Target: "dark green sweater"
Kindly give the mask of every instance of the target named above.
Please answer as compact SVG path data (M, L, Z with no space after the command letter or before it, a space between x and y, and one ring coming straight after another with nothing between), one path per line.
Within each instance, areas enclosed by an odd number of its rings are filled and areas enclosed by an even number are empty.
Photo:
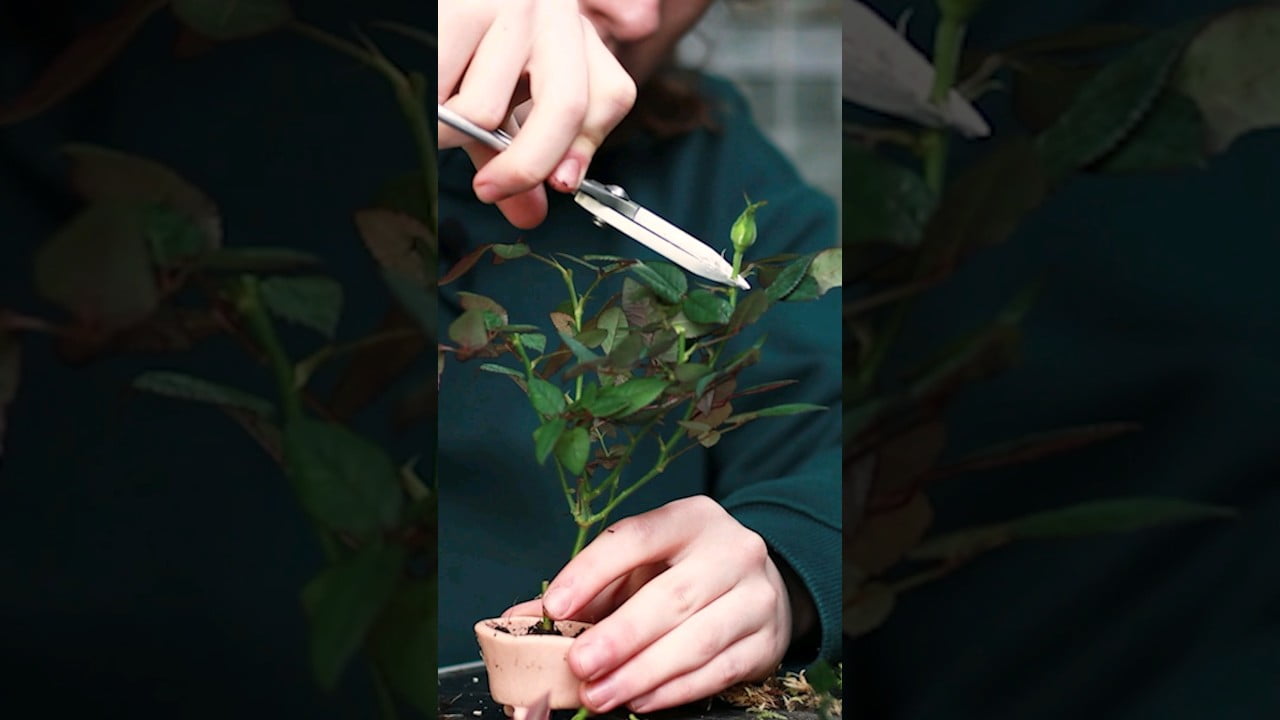
M736 399L735 412L782 402L814 402L830 407L827 412L757 421L729 435L707 452L688 453L621 507L615 518L642 512L681 497L708 493L766 541L803 578L820 611L822 654L831 658L839 651L840 545L839 407L840 373L838 292L816 302L777 304L736 346L768 333L761 363L742 374L740 386L789 377L801 382L777 392ZM471 625L535 594L542 579L550 579L567 560L576 534L552 466L540 467L531 460L536 416L521 391L507 379L478 370L479 360L460 364L450 358L444 374L440 408L441 665L478 659ZM754 124L744 101L727 83L708 79L704 87L715 106L719 128L661 142L643 137L598 155L588 174L594 179L623 185L632 198L718 248L729 248L728 229L744 206L743 194L769 203L759 211L759 240L751 256L824 249L837 244L835 203L806 184ZM527 241L539 252L606 253L654 260L655 254L615 231L593 227L590 216L567 196L552 192L548 221L529 233L515 230L496 209L476 202L469 186L475 170L462 151L445 151L440 160L442 274L459 257L481 243ZM509 310L511 322L550 326L546 315L566 296L562 279L547 266L528 260L495 265L485 261L441 292L441 331L459 315L458 290L489 295ZM635 461L633 471L649 467L652 447Z

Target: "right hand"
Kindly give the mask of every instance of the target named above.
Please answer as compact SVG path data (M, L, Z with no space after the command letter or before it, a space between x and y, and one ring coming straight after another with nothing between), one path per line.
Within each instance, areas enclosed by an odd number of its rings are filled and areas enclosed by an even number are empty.
M472 186L480 201L496 204L512 224L527 229L544 221L547 209L544 180L563 193L576 191L597 148L634 105L637 86L598 35L593 24L580 13L577 0L446 0L438 5L438 101L487 130L502 127L515 137L509 148L499 153L440 123L437 129L440 148L463 147L478 169Z

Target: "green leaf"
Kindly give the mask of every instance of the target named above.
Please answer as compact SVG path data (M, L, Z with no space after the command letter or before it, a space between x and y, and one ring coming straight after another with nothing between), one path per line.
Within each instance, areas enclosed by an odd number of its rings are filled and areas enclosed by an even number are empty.
M635 366L643 355L646 349L643 334L637 331L626 334L614 347L607 356L607 363L610 368L616 370L626 370Z
M540 333L521 333L517 335L522 345L539 353L544 353L546 344L546 336Z
M512 244L493 244L492 249L493 253L499 257L506 260L516 259L531 254L531 247L526 243L514 243Z
M566 421L560 417L554 417L541 425L534 431L533 436L535 443L535 458L539 464L543 464L557 444L566 427Z
M306 585L302 593L302 601L310 629L311 662L318 683L325 691L333 689L354 652L362 645L367 633L395 588L404 564L404 552L401 546L376 542L367 545L350 556L327 568Z
M951 563L963 561L1004 545L1011 541L1012 537L1008 526L1003 524L972 527L926 539L906 554L907 559L913 561L938 560Z
M1103 158L1094 169L1114 173L1163 171L1186 167L1202 167L1205 163L1206 150L1204 121L1195 103L1186 96L1174 90L1166 90L1159 97L1149 113L1125 141L1113 152Z
M600 358L569 332L565 330L559 330L558 333L562 340L579 362L588 363L596 361Z
M784 302L802 302L815 300L820 297L819 287L817 281L810 273L801 278L801 280L794 290L783 299Z
M223 407L243 409L264 417L271 417L275 411L272 403L260 397L246 392L181 373L164 371L150 371L139 375L133 382L133 388L166 397L203 403Z
M671 305L679 304L687 291L687 279L683 271L673 264L659 261L644 263L639 262L630 268L636 274L644 284L654 292L659 300ZM632 320L633 325L641 324Z
M368 650L394 691L426 717L439 711L436 699L436 683L421 681L437 671L437 579L432 577L402 581L390 597L370 634Z
M609 390L617 394L627 401L623 415L637 412L653 402L661 395L668 385L666 379L653 377L631 379L620 385L612 386Z
M841 683L834 668L825 660L820 659L807 667L804 676L816 693L829 695L839 688Z
M826 406L808 403L789 403L765 408L754 412L757 417L774 417L826 410Z
M607 418L623 413L630 404L629 400L616 390L614 385L601 388L589 384L588 389L592 392L585 392L577 404L579 408L596 418Z
M1225 13L1206 26L1191 43L1177 72L1174 84L1193 99L1203 114L1208 130L1208 149L1214 153L1224 151L1241 135L1255 130L1280 126L1280 84L1276 80L1276 68L1280 66L1280 7L1257 4L1240 7Z
M142 210L144 232L147 238L153 261L160 267L169 267L179 265L196 257L207 248L207 239L199 227L194 224L188 216L172 208L157 204L146 207Z
M230 40L264 33L284 26L293 16L287 0L172 0L172 10L181 22L202 35L217 40Z
M1038 134L1052 126L1067 110L1081 89L1101 68L1097 63L1078 62L1066 64L1059 61L1036 58L1020 59L1012 77L1011 99L1013 112L1020 123L1029 133Z
M600 313L596 321L597 328L605 332L605 337L600 346L607 355L613 350L618 339L619 333L625 334L627 327L627 320L624 312L620 307L611 305Z
M1106 533L1128 532L1156 526L1235 517L1239 514L1235 509L1186 501L1179 499L1156 497L1137 497L1089 502L1060 509L1028 515L1007 524L1009 532L1016 538L1064 538Z
M382 275L385 283L401 307L433 341L437 336L437 302L435 294L425 289L419 278L388 268L383 268Z
M842 243L848 245L873 242L908 247L916 245L922 237L925 226L937 203L937 198L917 172L886 159L869 149L846 141L843 152Z
M707 374L711 369L708 365L700 363L685 363L675 367L674 372L676 378L679 382L684 383L695 382Z
M734 415L727 419L726 423L740 424L764 417L776 417L828 410L825 406L807 403L789 403L770 407L755 411L751 411Z
M1113 150L1139 123L1150 109L1175 63L1199 24L1189 22L1164 30L1140 42L1118 59L1108 64L1084 85L1067 111L1037 139L1047 176L1055 182L1074 171L1092 163Z
M285 423L283 438L288 471L302 504L309 514L329 529L349 532L359 536L368 536L395 525L399 518L403 500L399 480L399 470L380 448L341 425L303 417Z
M816 282L819 296L824 295L828 290L842 286L843 260L843 248L836 247L827 249L820 252L814 257L809 269L809 274Z
M483 309L473 309L464 312L450 324L448 331L449 338L460 345L464 350L471 351L484 347L489 342L489 336Z
M494 363L484 363L479 366L479 370L493 373L506 375L518 378L523 382L525 378L525 374L512 368Z
M585 347L589 349L599 347L608 339L608 332L600 328L593 328L595 329L585 330L576 336L577 341Z
M342 310L343 294L342 286L334 279L318 276L272 277L261 282L261 295L266 306L277 317L312 329L331 339L335 334Z
M562 434L555 446L555 452L558 460L572 476L582 475L590 450L590 439L587 431L584 427L576 426Z
M152 14L167 4L167 0L131 0L121 4L118 13L104 21L88 27L79 32L61 52L58 56L46 65L32 85L12 101L0 106L0 127L15 124L33 117L56 105L86 85L110 64Z
M543 416L557 416L565 410L566 404L563 392L553 384L535 376L529 381L528 392L531 403L536 411Z
M706 324L727 324L732 316L733 308L726 298L718 294L696 288L688 294L683 303L682 308L687 318L695 323Z
M766 290L766 294L769 300L775 302L781 301L796 289L805 276L813 259L814 255L804 255L788 265L782 270L774 281Z
M83 323L113 329L130 326L144 319L154 311L159 300L159 292L154 275L150 251L143 229L142 214L137 207L111 203L96 203L85 208L43 244L36 252L34 273L37 290L46 299L62 307Z
M248 272L264 272L287 271L317 267L321 261L315 255L287 248L260 247L228 248L224 247L208 252L199 258L197 264L200 268L213 271Z

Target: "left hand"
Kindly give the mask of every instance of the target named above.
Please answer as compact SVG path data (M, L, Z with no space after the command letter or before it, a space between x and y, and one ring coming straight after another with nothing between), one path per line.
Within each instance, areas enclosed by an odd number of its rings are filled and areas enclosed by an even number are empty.
M571 669L582 681L581 700L593 713L603 713L625 703L635 712L650 712L705 698L741 681L761 679L776 670L790 642L792 621L787 589L762 537L741 525L713 499L696 495L623 520L606 529L559 572L542 598L511 607L503 615L541 615L544 608L552 619L576 619L598 623L575 639L568 656Z

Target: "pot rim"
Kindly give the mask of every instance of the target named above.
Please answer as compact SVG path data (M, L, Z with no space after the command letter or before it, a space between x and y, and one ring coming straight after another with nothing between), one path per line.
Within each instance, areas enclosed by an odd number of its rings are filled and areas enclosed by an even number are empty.
M508 617L486 618L475 623L474 630L477 635L486 634L498 641L519 641L523 643L537 643L557 645L572 642L585 631L594 626L594 623L572 620L555 620L556 625L563 627L568 626L569 631L578 630L574 635L518 635L513 633L493 632L499 627L524 629L532 626L541 620L541 616L510 616Z

